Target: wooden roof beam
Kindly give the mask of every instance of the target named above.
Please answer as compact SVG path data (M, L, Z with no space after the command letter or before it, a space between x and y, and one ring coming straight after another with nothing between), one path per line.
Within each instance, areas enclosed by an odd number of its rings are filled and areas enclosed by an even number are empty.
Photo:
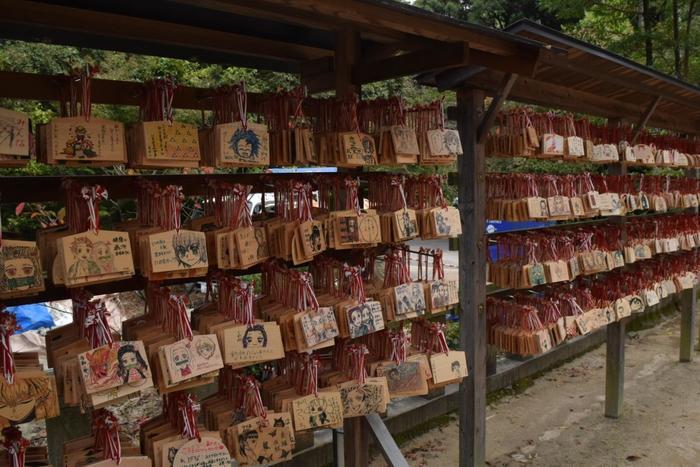
M624 89L628 89L652 96L657 96L661 95L665 100L686 107L691 107L700 109L700 103L695 103L690 100L684 99L659 89L659 88L646 84L642 81L630 78L620 78L613 75L607 71L593 65L590 61L585 65L580 65L575 63L560 55L555 54L550 51L543 50L540 57L541 63L554 68L540 71L535 76L537 79L550 81L556 80L556 69L561 69L583 75L599 81L610 83ZM552 80L546 79L552 76Z
M657 96L649 105L642 116L639 122L636 124L633 135L630 142L631 145L634 145L636 141L645 127L658 105L661 100L661 96Z
M513 35L509 37L503 32L488 28L464 23L397 2L382 0L255 0L255 4L261 7L266 4L291 8L312 15L325 17L330 21L340 21L351 22L363 28L372 27L379 27L381 32L394 31L416 35L444 42L464 41L472 43L472 48L486 51L499 55L513 56L540 48L533 42L527 42Z
M0 98L23 99L45 101L59 101L59 85L65 77L60 75L45 75L3 71L0 74ZM91 83L92 95L91 101L95 104L102 104L136 106L140 105L140 95L143 83L137 82L102 79L93 79ZM210 109L212 105L208 101L212 95L213 89L182 86L178 86L173 101L173 107L179 109ZM248 92L249 110L254 111L261 95Z
M364 60L352 66L351 80L353 85L360 85L405 76L411 76L421 72L465 65L469 62L470 50L468 43L450 43L436 49L419 50L372 61ZM337 70L323 71L324 62L317 62L302 66L302 83L306 85L310 93L315 93L333 89Z
M503 105L507 99L510 92L518 77L518 74L506 74L503 79L500 89L496 93L477 130L477 142L482 145L485 141L486 137Z
M450 67L462 66L469 63L470 49L468 43L451 43L436 49L429 49L416 51L390 57L379 60L367 61L362 62L353 67L353 83L362 84L405 76L411 76L423 72Z
M608 118L623 118L629 120L635 120L646 110L642 106L600 97L594 94L574 90L561 86L520 76L511 89L509 99L521 103L541 106ZM648 122L649 126L695 134L700 133L700 121L692 121L681 115L661 113L657 111L651 115ZM487 71L472 77L465 84L484 90L490 95L495 95L498 91L498 85L502 80L502 74Z
M111 38L114 44L113 50L120 50L120 40L135 40L167 46L193 48L206 51L225 52L252 56L273 58L288 61L306 61L332 54L329 50L266 39L172 23L56 5L26 0L14 0L10 8L6 8L0 16L0 32L4 26L18 26L30 29L39 27L46 31L51 31L58 35L73 32L96 37Z
M317 14L311 14L306 10L301 10L285 4L268 4L259 0L165 0L169 3L181 4L206 8L217 11L232 13L253 17L273 20L328 31L335 31L349 26L360 28L368 38L386 42L405 40L409 36L401 31L390 30L371 24L359 23L343 18L321 16Z

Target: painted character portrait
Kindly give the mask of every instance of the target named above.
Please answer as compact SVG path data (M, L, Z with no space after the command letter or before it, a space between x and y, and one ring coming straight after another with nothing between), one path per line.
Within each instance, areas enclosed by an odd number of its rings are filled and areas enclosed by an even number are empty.
M105 241L98 241L93 243L92 258L102 272L103 273L112 273L115 269L111 242Z
M175 256L179 267L186 269L202 266L207 263L207 255L205 241L198 235L195 232L181 231L174 234L172 239Z
M88 237L77 237L70 243L70 250L75 258L73 263L69 266L68 273L68 277L75 278L84 277L94 275L99 275L101 272L100 268L93 258L93 254L94 244Z
M461 364L460 362L455 360L451 364L451 369L452 373L458 376L461 374Z
M309 240L311 245L312 252L320 252L322 249L322 235L320 225L314 224L311 229L311 232L309 236Z
M311 399L309 402L309 422L312 427L322 426L326 425L329 421L328 416L326 413L323 399L317 398L319 399Z
M118 364L118 373L122 380L123 384L129 384L133 386L137 386L143 383L147 378L148 365L133 344L127 344L120 347L117 354Z
M195 348L198 355L204 359L209 360L215 353L216 347L213 341L207 337L203 337L198 340Z
M444 140L443 138L444 145L447 150L449 154L459 154L461 151L461 145L460 140L458 134L452 131L446 131L444 135Z
M257 161L260 155L261 145L259 136L251 129L238 128L234 133L229 142L229 146L239 159L246 161Z
M84 158L93 158L98 156L94 149L94 144L89 136L85 127L81 126L76 126L73 130L74 136L66 142L66 145L62 152L64 154L81 159Z
M446 283L440 281L436 281L431 284L431 291L432 305L437 308L447 306L449 303L449 295Z
M251 348L256 348L267 347L267 342L268 340L267 333L263 325L257 324L247 328L243 336L242 343L244 349Z
M254 457L258 451L257 443L258 445L259 433L255 430L246 430L238 436L239 456L243 458L254 458Z
M3 419L15 423L22 423L37 419L50 418L58 415L58 402L52 387L51 381L47 376L34 378L16 379L12 385L8 384L4 379L0 377L0 423Z
M369 384L365 385L341 389L341 399L343 403L343 411L346 416L354 416L372 413L378 411L382 403L382 393L383 389L378 385Z
M437 229L439 235L450 235L451 227L448 220L447 216L439 210L435 212L435 218Z
M41 273L35 262L36 260L30 257L31 251L25 247L4 246L2 250L2 255L0 258L1 269L4 274L0 281L0 290L23 290L38 286L40 280L36 273Z
M191 356L189 351L186 347L182 346L178 346L171 350L171 355L172 361L178 371L180 371L181 376L185 377L189 376L192 372L190 364L191 360Z

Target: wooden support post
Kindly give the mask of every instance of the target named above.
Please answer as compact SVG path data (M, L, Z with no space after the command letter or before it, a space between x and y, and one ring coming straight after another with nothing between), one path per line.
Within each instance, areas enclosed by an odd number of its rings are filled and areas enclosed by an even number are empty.
M342 429L332 429L333 456L333 465L336 467L340 467L344 466L344 457L343 442L344 434Z
M625 338L626 319L607 325L605 402L605 417L617 418L621 415L624 391ZM609 165L608 170L609 175L627 175L627 168L624 162ZM624 245L626 241L626 218L619 216L609 219L621 226L621 240ZM620 123L620 119L608 119L608 126L612 128L617 127Z
M626 325L627 318L607 325L606 373L605 392L605 416L609 418L617 418L621 415L623 402L624 388L624 373Z
M477 133L484 116L484 92L473 88L464 88L457 91L457 122L464 153L458 160L459 188L459 207L463 232L460 238L459 255L460 333L460 349L466 351L469 374L460 384L459 415L460 458L459 465L465 467L485 465L486 356L487 351L485 310L486 288L485 189L485 152L483 144L478 143Z
M350 92L359 92L359 88L352 86L352 71L354 64L359 61L361 45L359 31L349 27L344 28L337 32L336 37L335 62L335 84L336 96L343 97Z
M683 291L681 301L681 318L680 343L679 362L691 362L693 359L695 336L697 328L696 316L697 308L697 284L691 288Z
M650 118L656 109L661 99L661 96L657 96L649 105L646 109L640 120L635 127L633 135L630 144L634 145L637 139L648 122Z
M369 435L367 430L363 426L363 418L359 417L344 419L344 455L345 467L364 467L368 465L369 461Z

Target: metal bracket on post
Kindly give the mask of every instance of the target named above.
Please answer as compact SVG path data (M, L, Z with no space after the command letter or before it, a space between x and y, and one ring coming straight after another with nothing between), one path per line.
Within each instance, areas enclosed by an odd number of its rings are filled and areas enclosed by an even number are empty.
M697 325L696 319L697 303L697 290L698 286L694 285L693 287L682 292L681 305L681 318L680 341L679 362L692 362L694 350L693 347L696 337Z

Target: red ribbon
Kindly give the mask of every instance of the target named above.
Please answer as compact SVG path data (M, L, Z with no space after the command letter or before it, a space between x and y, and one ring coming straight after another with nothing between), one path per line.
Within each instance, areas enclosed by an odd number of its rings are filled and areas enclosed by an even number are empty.
M119 425L117 417L106 409L98 409L93 412L92 428L95 440L95 448L103 451L103 457L105 460L110 459L119 464L121 460L121 447L119 435Z
M181 431L181 436L185 439L195 439L202 440L198 429L197 422L198 415L201 409L200 405L197 401L195 396L191 394L180 394L177 403L179 414L180 415L179 420Z
M107 319L109 314L103 301L92 301L87 304L83 323L84 335L89 341L93 349L105 345L111 345L113 340Z
M253 376L245 376L243 383L243 410L246 417L260 417L262 426L267 424L267 411L264 405L261 397L259 388L260 384Z
M2 354L2 367L3 375L8 383L9 384L14 384L15 367L14 358L11 347L10 340L11 335L21 328L17 323L15 314L5 310L5 308L0 305L0 351Z
M9 426L2 429L2 434L4 438L3 445L4 448L7 452L9 463L11 467L24 467L25 463L25 458L26 448L30 445L29 440L22 437L22 433L16 426Z
M99 232L100 224L99 207L101 200L109 198L107 190L98 185L94 186L84 186L81 190L81 197L87 202L88 212L89 228L95 233Z
M367 372L365 366L365 357L369 352L366 345L362 344L354 344L347 347L350 353L351 363L351 375L352 379L357 380L360 386L365 384L367 376Z

